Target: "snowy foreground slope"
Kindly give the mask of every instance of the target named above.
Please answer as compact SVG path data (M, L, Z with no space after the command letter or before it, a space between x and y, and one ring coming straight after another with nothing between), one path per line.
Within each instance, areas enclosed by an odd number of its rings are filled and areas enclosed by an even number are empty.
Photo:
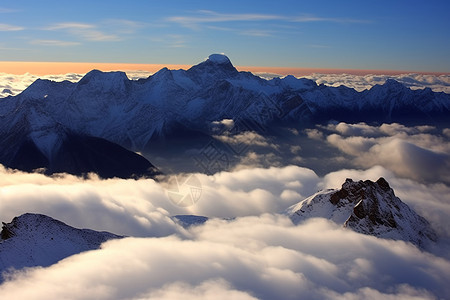
M13 168L24 170L44 167L54 173L64 171L72 173L95 170L96 165L78 171L80 159L85 165L92 161L91 156L98 157L92 150L91 142L100 143L110 151L123 153L122 149L111 150L114 144L131 151L122 166L138 161L137 152L145 152L171 136L203 135L208 136L217 134L217 124L226 119L233 119L234 125L233 132L254 131L274 125L300 127L334 120L352 122L413 122L419 125L448 122L450 114L450 94L436 93L430 89L412 90L392 79L361 92L344 86L332 87L317 84L312 80L290 76L265 80L250 73L237 71L228 58L223 55L213 54L206 60L186 70L170 70L165 68L146 79L129 80L124 72L102 72L95 70L88 73L77 83L67 81L59 82L38 79L19 95L0 99L0 163ZM147 161L147 167L136 172L141 174L153 167ZM74 162L69 166L64 165L66 161ZM130 170L124 177L137 170Z
M299 223L313 217L327 218L357 232L383 238L403 240L410 242L421 248L425 248L429 244L436 241L437 237L427 220L420 216L399 199L383 177L374 182L368 180L355 182L348 178L340 189L334 189L321 191L290 207L286 212L295 224Z
M106 232L99 232L87 229L76 229L50 217L39 214L26 213L13 219L11 223L3 223L0 242L0 274L10 268L19 269L26 267L43 266L49 266L66 257L85 251L97 249L104 242L111 239L121 238L121 236Z

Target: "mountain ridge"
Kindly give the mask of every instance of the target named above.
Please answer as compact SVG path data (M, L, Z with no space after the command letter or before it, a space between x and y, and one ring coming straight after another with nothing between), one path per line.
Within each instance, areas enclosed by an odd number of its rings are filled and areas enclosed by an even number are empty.
M12 219L10 223L3 223L2 230L0 234L0 274L10 269L20 269L25 267L44 266L48 266L57 262L69 256L85 251L98 249L103 242L112 239L122 238L124 237L107 232L100 232L88 229L78 229L45 215L32 213L26 213Z
M450 114L450 95L443 93L435 93L428 89L412 90L393 80L361 92L343 86L335 88L317 84L312 80L290 76L265 80L248 72L238 72L227 56L219 54L213 54L204 61L186 70L171 70L164 68L146 79L133 81L122 72L103 72L93 69L75 84L67 81L59 83L38 79L19 95L0 99L0 162L8 166L23 139L31 140L48 161L52 161L68 133L80 136L100 138L135 152L143 152L152 148L157 141L178 134L174 131L182 124L190 131L212 136L211 124L226 119L233 119L236 125L233 131L258 131L275 123L284 126L299 127L332 121L363 121L367 122L404 121L420 123L424 120L435 122L448 122Z
M408 241L422 249L437 241L437 236L426 219L419 215L397 197L387 181L381 177L375 182L368 180L355 182L351 179L347 178L340 189L331 189L320 191L313 195L288 208L285 212L296 225L311 217L322 217L333 221L338 224L357 232L383 238Z

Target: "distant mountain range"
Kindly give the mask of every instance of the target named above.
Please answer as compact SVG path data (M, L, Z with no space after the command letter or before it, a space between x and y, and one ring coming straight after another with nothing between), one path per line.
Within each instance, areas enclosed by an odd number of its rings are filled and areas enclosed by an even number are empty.
M412 90L393 80L361 92L344 86L336 87L317 85L314 81L291 76L266 80L247 72L238 72L226 56L213 53L207 60L186 70L169 70L165 68L146 79L132 81L122 72L105 73L95 70L88 73L78 83L37 80L19 95L0 99L0 162L6 166L28 171L44 167L47 173L65 172L80 175L95 171L102 177L124 177L155 176L159 171L144 158L136 153L159 146L166 138L188 136L211 136L217 132L217 123L225 119L234 119L234 133L250 130L255 131L272 126L303 127L332 120L350 122L397 122L421 124L437 124L449 122L450 110L450 94L436 93L430 89Z

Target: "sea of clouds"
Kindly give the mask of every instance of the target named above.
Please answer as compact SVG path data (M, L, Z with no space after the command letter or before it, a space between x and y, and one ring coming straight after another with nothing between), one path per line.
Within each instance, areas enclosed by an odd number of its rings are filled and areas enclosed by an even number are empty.
M39 174L29 174L0 168L0 220L8 222L15 216L28 212L47 214L73 226L108 231L129 236L124 239L107 242L98 250L75 255L47 268L33 268L5 274L6 281L0 287L0 295L6 299L45 299L49 297L63 299L176 299L181 296L206 298L267 299L346 299L377 298L390 299L433 299L450 294L447 282L450 278L450 186L443 184L422 184L409 179L400 178L385 168L377 166L364 170L342 170L319 177L312 170L294 165L276 168L254 168L208 175L196 174L202 185L202 193L199 201L194 205L184 208L175 205L168 196L163 184L150 180L99 179L93 176L87 181L67 174L52 178ZM440 241L431 249L424 251L402 241L385 240L353 232L324 219L312 219L295 227L282 211L320 189L339 187L346 178L375 180L382 176L387 179L401 199L429 220L440 236ZM210 220L203 225L184 228L170 217L179 214L192 214L210 216Z
M9 222L16 216L28 212L45 214L75 227L106 231L129 236L123 239L106 242L100 249L72 256L46 268L37 267L4 274L5 281L0 286L0 299L178 299L182 298L233 299L442 299L450 295L450 183L450 129L424 125L411 127L393 123L381 125L335 123L295 132L299 143L289 147L298 162L286 164L278 155L284 146L253 132L246 132L236 136L216 136L222 142L232 144L243 140L269 150L269 154L250 152L243 154L240 164L230 170L210 175L194 174L201 184L201 194L194 206L178 207L168 195L166 183L152 180L100 179L93 174L88 180L65 174L51 177L10 170L0 166L0 221ZM388 181L398 197L427 219L439 236L437 244L425 252L406 242L381 239L353 232L325 219L311 219L295 227L283 211L321 189L339 188L347 177L356 180L376 180L382 176ZM305 167L303 153L305 139L332 150L333 154L329 158L317 157L324 162L338 161L344 168L319 175L311 168ZM28 74L21 76L2 74L0 78L0 95L19 93L36 78ZM171 217L180 214L202 215L211 218L203 225L184 228ZM433 89L438 85L444 90L449 87L449 78L441 76L428 80L410 75ZM355 89L382 82L374 77L364 82L353 75ZM63 76L45 77L54 80L79 80L83 75L68 74ZM338 84L338 76L325 75L321 78L331 85ZM149 76L141 72L127 75L133 79ZM262 160L278 162L267 168Z
M354 124L338 123L306 130L307 135L312 139L321 140L335 148L346 157L341 159L347 160L354 166L360 168L367 168L378 165L386 167L399 176L421 181L450 183L450 132L448 128L440 129L428 125L409 127L396 123L374 126L363 123Z
M314 80L319 84L323 84L336 87L342 85L361 91L372 87L377 84L382 84L389 79L394 79L412 89L419 89L430 88L436 92L441 92L450 93L450 75L411 74L391 75L363 75L341 74L322 74L317 73L303 77ZM0 98L19 94L38 78L56 81L62 81L67 80L73 82L79 81L84 75L72 73L57 75L36 76L28 73L21 75L16 75L4 73L0 73ZM150 77L152 73L145 71L126 71L127 76L133 80ZM259 76L266 79L281 76L276 74L270 74L260 73Z
M450 75L411 74L391 75L370 75L334 74L313 74L305 77L313 80L317 82L317 84L323 84L336 87L342 85L356 89L358 91L368 89L377 84L384 84L386 80L393 79L412 89L419 89L430 88L436 92L441 92L450 93Z

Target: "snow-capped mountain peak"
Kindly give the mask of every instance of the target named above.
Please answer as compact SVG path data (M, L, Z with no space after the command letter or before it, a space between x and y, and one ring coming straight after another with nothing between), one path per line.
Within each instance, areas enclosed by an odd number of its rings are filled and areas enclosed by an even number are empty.
M206 59L209 61L216 64L231 64L231 62L229 58L226 55L222 54L212 54Z
M99 232L87 229L77 229L45 215L29 213L13 218L12 222L3 224L2 230L0 236L0 274L10 268L20 269L24 267L43 266L47 266L53 264L66 257L85 251L97 249L104 242L108 240L123 237L107 232Z
M77 83L38 80L19 95L3 99L0 103L0 145L0 163L16 169L17 165L13 163L24 143L32 139L33 147L38 149L38 156L44 155L50 162L66 133L103 139L133 151L144 153L152 147L151 142L178 134L179 123L188 130L211 136L211 124L226 119L238 120L242 124L252 124L251 128L267 128L272 124L301 126L327 122L331 120L350 122L400 122L404 120L415 122L431 119L434 123L447 122L450 109L450 94L419 90L410 90L394 80L360 93L350 88L318 85L312 80L291 76L266 80L247 72L239 72L224 54L212 54L204 61L186 70L170 70L165 68L144 80L130 81L124 72L103 72L96 70L89 72Z
M187 74L190 78L196 82L203 84L209 85L213 83L221 80L225 80L237 77L239 74L238 70L235 68L227 56L220 54L212 54L204 61L194 66L187 70Z
M290 207L286 212L295 224L312 217L320 217L329 219L348 228L360 233L372 235L383 238L405 240L423 248L436 240L437 236L426 220L415 212L406 204L396 197L393 190L384 178L379 178L375 183L369 180L356 182L351 179L347 179L340 189L333 189L319 192Z

